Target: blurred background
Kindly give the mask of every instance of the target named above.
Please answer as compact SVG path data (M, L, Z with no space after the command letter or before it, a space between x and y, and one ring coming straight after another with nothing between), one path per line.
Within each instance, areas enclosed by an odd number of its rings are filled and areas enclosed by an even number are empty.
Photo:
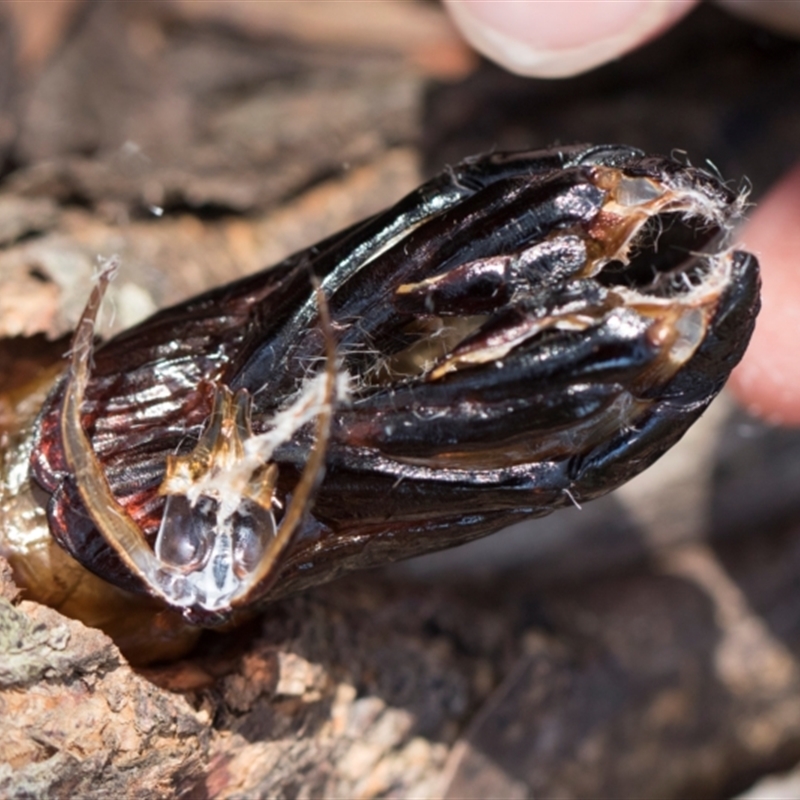
M463 43L439 4L422 0L366 2L239 2L233 0L118 2L0 2L0 391L20 385L46 360L61 353L80 312L98 256L121 255L122 271L111 291L114 311L106 331L124 329L163 306L268 265L393 202L431 175L473 153L587 142L622 142L717 169L735 187L751 186L754 201L795 162L800 138L800 45L703 5L663 38L621 60L576 78L546 81L516 77L479 58ZM571 687L545 701L532 699L525 655L514 678L456 738L470 745L448 761L449 796L465 796L488 760L508 780L488 786L509 796L636 796L649 779L657 796L731 796L771 770L787 769L800 757L800 434L751 419L723 396L677 449L623 490L580 511L573 508L465 547L392 567L379 577L420 593L443 586L485 607L514 605L513 637L534 629L562 633L610 655L602 671L576 669ZM650 625L640 614L650 591L663 634L664 660L644 663ZM540 737L548 714L571 733L549 752ZM401 795L412 788L400 782L362 796ZM610 724L600 757L588 733ZM664 575L680 578L674 599ZM525 704L541 704L520 723ZM764 792L797 791L797 782Z

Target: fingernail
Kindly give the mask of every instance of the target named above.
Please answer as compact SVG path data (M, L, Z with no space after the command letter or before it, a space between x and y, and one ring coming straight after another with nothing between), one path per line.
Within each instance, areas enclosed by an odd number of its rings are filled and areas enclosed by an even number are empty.
M615 0L599 3L594 0L445 0L455 20L470 43L483 54L515 73L539 77L565 77L585 71L622 55L655 35L689 11L697 0Z

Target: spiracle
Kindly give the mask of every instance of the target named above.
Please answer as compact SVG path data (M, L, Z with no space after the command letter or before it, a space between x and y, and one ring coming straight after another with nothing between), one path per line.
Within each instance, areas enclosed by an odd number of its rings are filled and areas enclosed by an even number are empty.
M518 521L605 494L644 469L676 442L716 395L746 348L758 309L758 267L754 256L733 249L730 240L746 200L705 170L622 146L576 146L540 151L479 156L449 168L392 207L268 269L165 310L93 350L94 321L114 264L102 271L77 329L68 366L50 391L25 446L35 491L46 497L48 531L68 557L102 580L87 576L86 607L105 585L127 610L139 603L150 621L122 624L72 602L71 611L129 641L183 641L200 627L235 623L266 602L354 570L462 543ZM17 574L36 572L6 543ZM165 654L156 646L144 658Z

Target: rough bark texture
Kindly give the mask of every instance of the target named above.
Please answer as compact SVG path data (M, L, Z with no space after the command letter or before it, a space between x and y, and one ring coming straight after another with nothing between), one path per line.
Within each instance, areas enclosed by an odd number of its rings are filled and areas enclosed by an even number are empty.
M339 797L424 796L473 797L642 797L721 796L767 769L790 765L800 754L800 608L795 577L800 566L800 532L730 545L717 556L700 544L673 550L659 564L565 590L531 592L523 579L466 597L424 586L388 585L372 576L353 579L277 605L248 630L207 637L194 657L174 665L136 672L125 664L108 638L36 604L2 602L0 643L0 703L3 709L1 789L9 796L84 796Z
M176 796L290 796L301 788L318 796L377 796L393 788L433 793L451 743L467 717L488 695L513 644L498 614L478 608L468 610L436 596L417 598L373 584L365 589L355 586L281 604L250 629L225 636L210 636L196 658L167 667L136 672L124 663L109 638L33 603L3 604L0 681L4 723L0 744L5 760L0 782L3 793L15 796Z
M245 630L206 636L192 657L173 665L134 671L104 635L23 599L4 570L0 609L0 795L12 797L644 797L723 797L768 772L800 761L800 509L800 436L768 429L718 403L674 453L613 497L427 561L360 576L275 605ZM119 330L161 306L268 264L391 202L418 183L421 169L492 147L542 147L558 140L622 140L657 152L683 146L734 176L747 172L762 187L790 162L800 129L800 103L792 89L800 49L705 9L655 47L583 78L551 83L517 79L472 59L436 7L423 3L360 4L356 18L334 4L225 2L63 3L49 15L25 13L26 4L0 5L0 372L0 430L10 414L9 393L65 348L98 256L120 253L123 271L112 290L115 314L107 330Z

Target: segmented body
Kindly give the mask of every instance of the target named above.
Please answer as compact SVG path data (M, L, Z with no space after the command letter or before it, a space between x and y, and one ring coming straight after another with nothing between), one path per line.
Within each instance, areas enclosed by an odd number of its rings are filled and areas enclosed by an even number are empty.
M651 463L682 435L717 393L746 346L758 307L758 270L754 257L730 250L726 236L741 212L741 199L704 171L621 146L579 147L478 157L444 172L390 209L296 255L271 269L168 309L98 348L79 399L76 424L65 422L78 362L51 392L37 424L31 459L33 478L49 495L48 524L58 543L85 567L126 592L141 593L177 610L190 625L218 623L272 599L347 572L467 541L516 521L606 493ZM182 524L202 507L200 484L168 478L168 462L190 468L223 391L247 400L242 431L266 437L302 398L310 376L326 371L350 378L347 396L330 388L311 418L287 426L283 437L251 472L271 470L268 488L256 505L282 524L303 477L312 484L305 514L280 546L267 546L244 589L227 602L179 601L127 558L90 496L67 439L84 437L113 498L148 552L164 560L156 540L166 524ZM308 474L309 457L324 450L314 475ZM176 566L187 573L205 568L196 561ZM180 514L166 505L183 496ZM221 504L219 491L207 488L206 496Z

